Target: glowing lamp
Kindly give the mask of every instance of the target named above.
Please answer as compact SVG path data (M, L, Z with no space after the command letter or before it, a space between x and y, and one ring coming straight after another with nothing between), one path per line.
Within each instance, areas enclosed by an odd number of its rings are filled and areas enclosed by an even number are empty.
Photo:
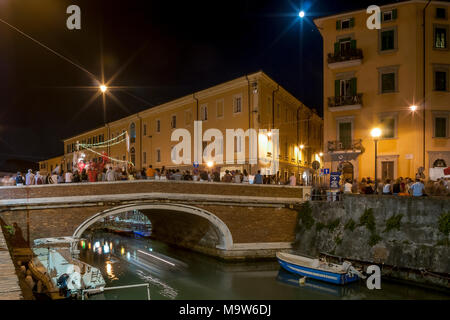
M371 130L371 135L373 138L377 138L381 136L381 129L377 128L375 128Z
M305 12L304 11L300 11L299 13L299 17L302 18L305 16Z
M416 105L412 105L411 107L410 105L410 110L414 112L415 111L417 110L417 106Z
M107 90L107 86L105 85L100 85L100 89L102 93L105 93Z

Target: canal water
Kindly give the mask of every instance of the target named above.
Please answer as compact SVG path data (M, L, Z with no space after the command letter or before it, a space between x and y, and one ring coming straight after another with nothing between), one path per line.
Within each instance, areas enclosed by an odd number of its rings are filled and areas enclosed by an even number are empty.
M194 300L249 299L301 300L314 299L450 299L450 296L440 292L392 282L382 279L382 290L368 290L364 282L356 283L342 287L307 279L305 284L299 285L299 277L282 270L276 261L240 263L226 263L194 252L181 249L153 240L118 235L101 231L88 231L82 236L85 240L80 243L80 260L92 265L100 269L106 282L106 287L111 287L135 284L150 283L151 300L190 299ZM89 297L93 300L104 299L111 300L147 300L147 291L145 287L135 288L107 291L101 294Z

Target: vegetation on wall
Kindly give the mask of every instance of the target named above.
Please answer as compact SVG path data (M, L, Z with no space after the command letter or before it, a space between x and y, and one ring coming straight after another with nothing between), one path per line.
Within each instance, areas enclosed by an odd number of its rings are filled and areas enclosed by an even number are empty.
M446 212L448 213L442 213L439 218L438 223L438 228L440 232L447 236L449 236L450 232L450 212Z
M313 217L312 216L312 209L310 204L308 200L307 202L302 203L297 211L299 220L304 227L308 230L314 225L315 221Z
M354 231L354 230L356 227L356 223L351 217L350 219L346 224L344 228L346 230Z
M369 245L372 246L376 245L381 239L381 238L376 232L376 226L375 219L372 208L366 208L362 216L360 218L360 222L359 226L364 226L369 230L371 234L370 238L368 242Z
M387 220L386 221L386 227L384 231L382 232L388 232L394 229L400 230L400 225L402 217L403 219L403 214L401 214L395 215L395 214Z

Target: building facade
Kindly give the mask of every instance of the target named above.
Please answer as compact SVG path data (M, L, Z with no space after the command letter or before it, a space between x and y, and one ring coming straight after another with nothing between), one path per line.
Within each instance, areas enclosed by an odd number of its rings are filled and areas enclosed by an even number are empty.
M317 114L298 100L263 72L257 72L183 97L143 111L125 118L109 123L104 126L64 140L64 170L70 170L82 152L85 162L101 161L103 155L110 157L113 165L123 166L130 162L139 170L151 165L155 168L176 168L193 171L194 155L191 155L192 163L174 164L172 160L174 146L180 141L172 141L172 135L175 129L186 129L191 138L190 145L194 146L200 134L202 151L217 138L208 142L204 134L209 129L218 129L223 135L217 142L224 160L222 165L211 159L212 166L222 173L226 170L245 170L254 175L258 169L264 174L279 174L282 179L287 179L292 171L309 182L312 174L311 165L314 160L321 162L323 121ZM257 163L251 163L249 145L249 135L242 140L238 138L227 139L226 129L241 129L245 132L250 128L257 131ZM110 140L103 148L93 148L77 150L77 144L101 145ZM274 149L271 133L272 129L278 129L278 148ZM212 169L206 165L210 159L199 157L199 169L205 168ZM244 161L238 163L237 155L245 151ZM202 131L198 133L198 125L195 121L201 122ZM231 154L237 160L232 163L228 160ZM273 165L278 158L279 168ZM128 134L129 146L124 140ZM219 152L214 150L211 154L215 156Z
M41 174L45 174L53 172L57 167L64 168L65 166L64 160L64 156L59 156L57 157L51 158L43 161L39 161L39 170Z
M314 20L322 35L324 52L324 157L325 165L333 171L341 171L345 178L358 179L375 176L375 142L370 132L374 128L381 128L381 136L377 141L377 178L382 179L402 177L414 177L422 169L427 179L430 168L450 165L450 134L449 127L450 105L450 89L449 85L450 63L449 32L449 2L430 1L411 0L380 7L381 29L368 29L366 22L370 16L366 9L319 18Z

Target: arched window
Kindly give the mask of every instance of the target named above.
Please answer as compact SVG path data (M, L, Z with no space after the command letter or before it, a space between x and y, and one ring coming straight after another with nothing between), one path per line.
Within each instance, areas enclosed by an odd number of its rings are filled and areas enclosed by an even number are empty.
M133 143L134 143L136 138L136 134L135 123L131 123L130 128L130 142Z
M130 150L131 161L135 166L135 159L136 161L135 153L135 149L133 146Z
M447 167L445 160L441 159L436 159L433 164L433 167Z

